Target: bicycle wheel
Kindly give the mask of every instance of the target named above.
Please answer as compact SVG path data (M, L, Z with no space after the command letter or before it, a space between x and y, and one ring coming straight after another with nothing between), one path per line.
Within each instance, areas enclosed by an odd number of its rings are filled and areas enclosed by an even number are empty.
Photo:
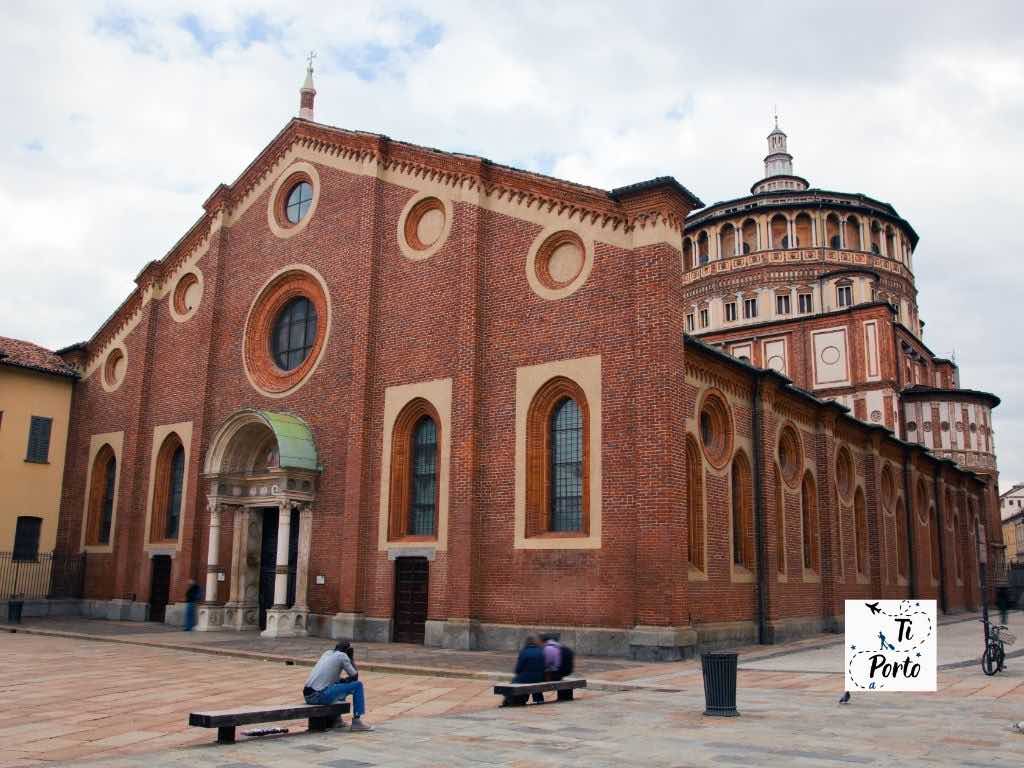
M988 643L981 660L982 668L985 675L990 676L994 675L999 670L998 646L993 643Z

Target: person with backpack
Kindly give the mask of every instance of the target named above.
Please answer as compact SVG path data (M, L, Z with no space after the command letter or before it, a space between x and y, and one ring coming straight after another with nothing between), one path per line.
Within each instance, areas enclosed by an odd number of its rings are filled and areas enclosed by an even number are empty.
M574 663L574 653L570 647L561 644L557 636L552 634L543 635L544 644L545 674L547 681L558 681L572 674Z

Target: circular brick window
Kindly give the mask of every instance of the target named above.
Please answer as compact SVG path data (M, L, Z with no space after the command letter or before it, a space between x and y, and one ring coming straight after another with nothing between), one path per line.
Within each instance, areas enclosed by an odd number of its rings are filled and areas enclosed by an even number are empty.
M851 456L847 448L844 446L837 451L836 460L836 482L837 490L841 496L848 500L851 497L853 489L853 484L854 470Z
M567 287L578 277L585 263L585 250L582 240L575 233L568 231L561 231L548 238L542 245L536 259L536 270L538 279L545 287L555 290Z
M115 347L107 356L103 366L102 377L105 388L109 391L117 389L123 381L125 376L127 361L123 347Z
M801 476L803 468L802 450L799 436L792 426L787 425L782 430L779 438L778 451L779 465L785 482L791 487L796 487Z
M325 287L318 275L301 267L292 267L279 272L264 286L250 309L246 323L244 340L244 361L246 372L255 387L269 396L282 396L297 388L310 374L321 357L329 327L329 305Z
M200 275L197 270L191 270L182 275L178 280L171 295L170 307L172 316L179 322L189 319L197 310L201 301L203 290L203 283Z
M896 489L895 481L890 464L886 464L881 473L881 500L883 508L888 512L892 513L895 507Z
M593 245L571 230L546 230L535 239L527 258L527 277L532 290L542 298L550 300L564 298L572 294L585 284L593 265Z
M732 453L733 435L731 414L723 396L715 390L706 394L699 411L699 431L705 456L712 465L720 469L727 464Z
M406 241L410 248L417 251L425 251L438 242L444 231L446 220L444 204L437 197L428 197L417 202L407 216L404 229Z
M314 216L318 204L320 192L319 174L314 166L307 162L300 161L293 164L281 174L271 190L268 200L268 223L272 233L281 238L290 238L304 230Z

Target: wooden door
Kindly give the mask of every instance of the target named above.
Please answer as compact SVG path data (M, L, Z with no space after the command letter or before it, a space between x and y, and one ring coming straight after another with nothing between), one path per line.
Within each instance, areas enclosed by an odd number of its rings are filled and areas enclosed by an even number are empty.
M395 560L395 588L393 641L422 644L424 640L428 601L428 560L422 557L401 557Z
M172 559L166 555L155 555L152 559L152 571L149 606L149 620L155 622L164 622L166 614L166 609L169 599Z

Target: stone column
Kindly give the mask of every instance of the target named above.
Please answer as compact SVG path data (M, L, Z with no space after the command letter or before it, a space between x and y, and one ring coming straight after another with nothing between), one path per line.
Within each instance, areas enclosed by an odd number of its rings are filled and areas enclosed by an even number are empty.
M207 603L217 603L218 592L219 552L221 505L209 498L208 507L210 515L206 583L205 598Z
M274 599L273 608L278 609L287 608L288 559L289 553L291 506L289 502L281 502L279 507L275 579Z
M299 525L298 548L296 572L296 584L294 610L299 611L308 611L307 600L309 566L312 530L312 512L310 504L300 504L299 509Z

